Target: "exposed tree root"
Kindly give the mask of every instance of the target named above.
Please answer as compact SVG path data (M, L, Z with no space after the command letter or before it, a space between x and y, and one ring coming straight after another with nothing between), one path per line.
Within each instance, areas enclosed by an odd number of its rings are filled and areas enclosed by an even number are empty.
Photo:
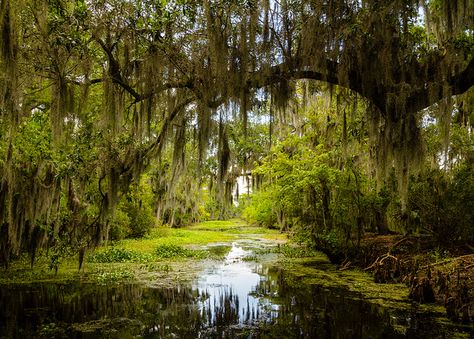
M392 243L385 238L381 239L372 238L359 253L366 256L359 264L371 259L371 264L365 267L364 271L373 271L375 281L381 283L401 282L407 284L410 288L409 298L420 303L436 303L444 304L447 316L452 320L470 324L474 319L474 254L463 254L447 259L434 263L429 263L430 259L429 253L433 248L433 244L422 239L411 236L402 238ZM381 249L387 252L378 255L373 261L374 254L380 253ZM345 269L346 261L340 269Z

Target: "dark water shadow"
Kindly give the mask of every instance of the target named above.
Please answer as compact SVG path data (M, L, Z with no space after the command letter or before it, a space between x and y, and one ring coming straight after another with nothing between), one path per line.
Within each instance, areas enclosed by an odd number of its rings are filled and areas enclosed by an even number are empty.
M393 314L341 288L328 288L318 284L306 285L280 268L241 260L249 253L235 244L223 261L207 269L193 285L165 288L149 288L134 284L126 284L107 286L80 283L66 284L43 284L2 286L0 290L0 338L130 338L134 337L155 338L398 338L411 337L415 338L450 337L451 333L437 327L427 319L414 319L409 310L400 312L395 319Z

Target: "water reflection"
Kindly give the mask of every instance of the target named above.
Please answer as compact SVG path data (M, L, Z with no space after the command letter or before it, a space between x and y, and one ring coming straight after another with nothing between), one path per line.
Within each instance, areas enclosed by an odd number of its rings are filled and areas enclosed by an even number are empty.
M225 260L206 270L193 286L179 286L171 288L145 288L139 285L99 286L92 284L41 284L26 286L3 286L0 290L0 338L104 338L130 338L134 337L155 338L365 338L431 337L438 329L428 322L423 326L412 328L402 321L407 317L402 314L396 325L402 328L402 332L395 331L390 315L383 309L365 301L342 289L326 288L321 285L306 285L280 268L264 266L242 260L249 253L235 243Z
M223 326L228 324L253 325L258 321L268 320L272 318L272 314L269 310L273 309L270 300L255 296L254 293L261 281L263 276L255 272L263 270L260 264L242 261L246 256L250 255L250 251L246 251L235 243L234 244L222 263L205 271L198 280L196 287L200 294L208 295L207 299L199 303L199 308L202 314L207 317L207 327Z

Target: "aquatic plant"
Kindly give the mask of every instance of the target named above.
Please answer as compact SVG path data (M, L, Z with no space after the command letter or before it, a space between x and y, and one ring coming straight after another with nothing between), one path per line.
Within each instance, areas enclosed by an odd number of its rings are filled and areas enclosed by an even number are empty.
M164 244L158 246L155 251L156 256L159 258L196 258L201 259L206 257L210 254L204 250L196 250L188 249L178 245L170 244Z
M105 272L99 273L96 277L98 283L101 284L107 284L120 282L126 280L131 280L134 276L133 272L127 270L121 269L122 270L118 270L111 272Z
M144 253L134 251L123 248L117 247L109 247L92 254L87 258L89 262L101 263L105 263L136 262L148 262L153 260L154 258L152 255Z

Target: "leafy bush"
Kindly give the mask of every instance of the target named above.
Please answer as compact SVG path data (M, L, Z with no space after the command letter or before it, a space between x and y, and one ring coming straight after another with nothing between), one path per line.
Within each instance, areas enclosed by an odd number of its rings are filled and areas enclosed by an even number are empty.
M134 238L139 238L144 236L149 233L152 228L155 224L155 219L152 213L151 208L147 208L133 202L125 204L125 210L127 214L130 219L130 232L127 236Z
M400 222L406 224L405 229L413 232L428 231L436 236L441 243L449 244L453 241L460 239L474 241L474 166L468 163L455 168L452 178L442 170L429 171L411 180L408 205L406 213L399 213L398 218Z
M128 237L135 238L145 237L156 224L152 206L153 202L153 193L147 176L145 174L137 185L137 183L131 185L128 193L123 196L110 222L111 225L108 237L112 240L120 240Z
M131 224L130 217L126 212L119 208L115 212L110 222L109 239L112 240L121 240L127 237L131 232L130 226Z
M448 196L449 208L449 216L452 217L450 226L454 229L454 236L470 241L474 241L474 163L470 163L467 163L457 168L454 175L453 181L450 187Z
M260 226L271 228L276 226L277 221L276 214L274 210L274 197L271 192L267 191L260 191L255 193L251 196L249 201L244 208L242 212L242 217L248 222L252 224L256 224Z

